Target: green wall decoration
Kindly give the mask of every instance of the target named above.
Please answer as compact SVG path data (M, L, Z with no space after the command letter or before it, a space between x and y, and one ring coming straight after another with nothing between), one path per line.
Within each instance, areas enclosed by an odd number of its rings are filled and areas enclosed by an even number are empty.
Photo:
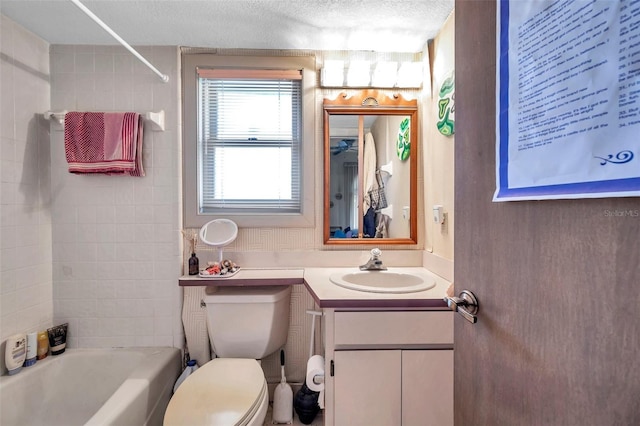
M397 144L397 154L399 158L403 161L410 157L410 122L409 118L406 118L400 122Z
M440 133L446 136L450 136L454 134L455 96L455 73L452 71L449 77L445 79L440 89L438 96L438 120L436 125Z

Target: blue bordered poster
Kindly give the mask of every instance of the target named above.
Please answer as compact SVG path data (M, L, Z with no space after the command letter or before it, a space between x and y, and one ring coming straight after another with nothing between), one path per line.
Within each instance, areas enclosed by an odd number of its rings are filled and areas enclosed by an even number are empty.
M497 11L497 55L496 190L493 201L640 196L640 0L607 1L603 0L499 0Z

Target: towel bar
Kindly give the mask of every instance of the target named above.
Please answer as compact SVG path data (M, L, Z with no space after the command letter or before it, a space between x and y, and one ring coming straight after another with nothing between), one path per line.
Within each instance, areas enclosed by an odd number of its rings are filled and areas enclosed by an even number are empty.
M163 109L158 112L148 112L141 114L146 122L150 123L151 130L156 131L165 131L165 113ZM46 111L43 115L45 119L54 121L61 126L64 127L64 119L67 112L66 109L62 111Z

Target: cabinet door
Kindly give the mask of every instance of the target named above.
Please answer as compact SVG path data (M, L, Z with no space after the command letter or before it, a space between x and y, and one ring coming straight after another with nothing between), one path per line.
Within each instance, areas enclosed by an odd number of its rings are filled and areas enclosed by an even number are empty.
M400 425L402 405L401 400L401 350L355 350L353 351L335 351L334 356L335 363L334 392L335 410L334 423L338 426L381 426Z
M453 350L403 350L402 355L402 426L453 426Z

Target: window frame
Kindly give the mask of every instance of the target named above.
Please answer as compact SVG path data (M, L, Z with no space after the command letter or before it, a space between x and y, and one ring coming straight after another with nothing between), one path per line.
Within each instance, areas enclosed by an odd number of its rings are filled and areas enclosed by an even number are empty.
M183 163L183 225L187 228L200 227L212 219L221 218L229 218L242 227L314 227L314 181L315 177L314 158L315 136L315 91L316 81L315 58L310 56L231 56L208 53L182 53L183 135L182 145ZM222 213L201 213L198 204L198 79L197 68L264 69L289 69L302 71L302 135L300 169L300 213L236 213L232 212Z

